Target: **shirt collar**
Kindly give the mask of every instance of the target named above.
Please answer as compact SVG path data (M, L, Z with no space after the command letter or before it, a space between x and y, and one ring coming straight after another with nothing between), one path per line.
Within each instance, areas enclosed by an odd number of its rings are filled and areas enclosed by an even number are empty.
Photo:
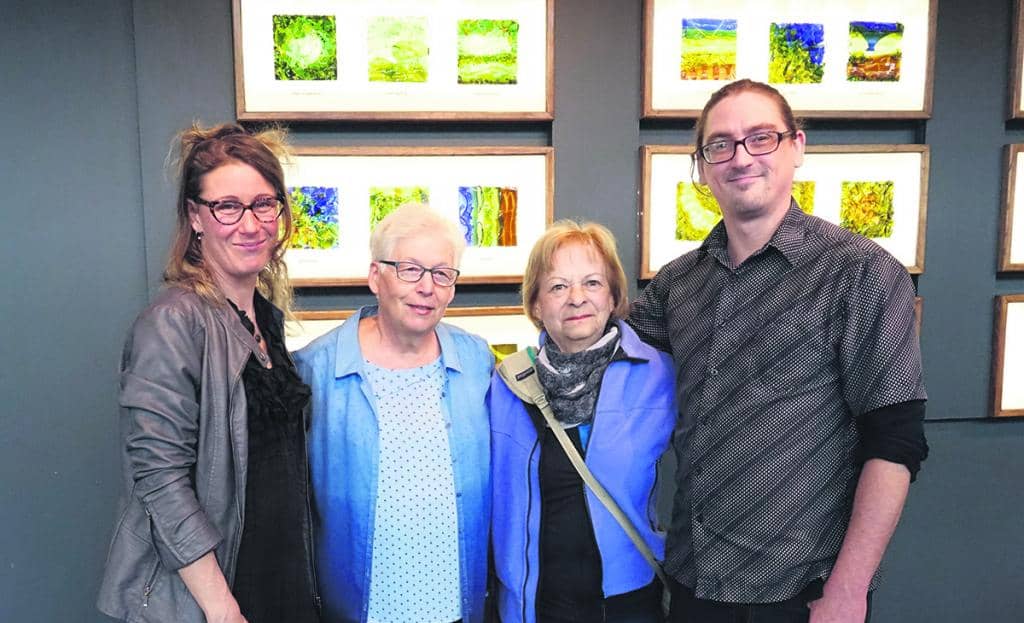
M795 200L791 198L790 206L778 227L764 247L752 255L758 255L770 247L776 249L793 266L799 263L805 250L806 224L809 217L800 208ZM725 266L730 266L730 259L728 255L728 235L723 218L712 230L702 244L701 249L707 254L712 256Z
M350 374L360 373L363 369L364 361L358 339L358 329L359 321L363 318L375 315L380 311L377 305L363 306L347 320L343 324L338 330L335 348L336 355L335 366L335 378L340 378ZM451 329L442 322L437 325L435 332L440 345L441 355L441 365L447 368L461 373L462 367Z

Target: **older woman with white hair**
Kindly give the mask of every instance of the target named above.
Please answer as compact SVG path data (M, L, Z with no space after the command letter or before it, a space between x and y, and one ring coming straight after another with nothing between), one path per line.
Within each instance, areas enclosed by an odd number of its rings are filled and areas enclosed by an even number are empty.
M441 322L459 274L458 266L465 244L455 224L424 205L409 204L384 217L372 234L368 281L379 304L363 308L336 329L295 353L299 373L312 389L312 419L308 443L314 508L316 558L325 621L450 623L482 621L487 571L488 524L490 515L488 414L485 403L494 358L483 339Z

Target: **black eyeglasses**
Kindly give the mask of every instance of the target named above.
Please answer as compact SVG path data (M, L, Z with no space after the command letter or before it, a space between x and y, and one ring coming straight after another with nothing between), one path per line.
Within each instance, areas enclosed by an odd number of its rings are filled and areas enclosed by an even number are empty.
M191 199L195 202L207 206L215 220L224 225L232 225L238 223L242 218L245 211L250 209L259 221L266 223L274 222L280 215L284 206L284 199L280 196L273 196L264 195L256 197L249 205L233 200L226 200L208 201L197 196Z
M795 135L796 131L785 131L787 132L767 131L755 133L739 140L723 139L712 141L702 146L700 150L701 155L708 164L717 164L729 161L735 157L737 146L742 144L747 153L753 156L764 155L774 152L779 148L782 138Z
M393 266L399 279L406 282L415 283L420 281L424 274L429 272L434 283L439 286L445 287L449 287L455 284L461 271L449 267L427 268L414 262L406 261L378 260L377 263Z

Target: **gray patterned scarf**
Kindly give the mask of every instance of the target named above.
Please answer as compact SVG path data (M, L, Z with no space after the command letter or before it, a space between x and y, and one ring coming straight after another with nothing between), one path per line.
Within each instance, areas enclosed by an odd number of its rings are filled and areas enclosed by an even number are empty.
M544 389L556 419L567 429L592 420L601 379L619 344L619 331L617 326L611 323L602 338L586 350L574 353L562 353L552 339L547 340L537 356L537 371L539 380Z

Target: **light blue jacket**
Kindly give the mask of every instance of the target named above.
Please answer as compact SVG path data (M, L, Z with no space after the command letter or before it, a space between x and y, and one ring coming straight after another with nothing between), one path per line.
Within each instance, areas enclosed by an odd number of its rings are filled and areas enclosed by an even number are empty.
M664 553L663 535L658 531L655 506L657 462L668 446L677 416L673 366L669 356L641 342L634 331L619 320L621 350L604 372L585 456L586 465L617 502L660 560ZM502 623L531 623L536 621L536 595L539 575L540 491L539 479L540 441L538 430L521 401L508 388L498 374L494 374L489 398L492 434L493 538L498 606ZM655 574L626 533L588 488L586 501L602 563L602 589L607 598L644 587L652 581Z
M336 329L309 344L294 355L299 373L312 390L312 419L308 442L315 531L314 539L325 622L365 623L368 611L379 465L378 428L375 401L366 376L357 331L359 318L377 314L377 307L365 307ZM442 411L448 433L452 458L459 534L462 618L467 623L482 622L486 589L488 532L490 513L489 446L488 414L485 400L494 358L485 340L442 322L436 329L445 377Z

